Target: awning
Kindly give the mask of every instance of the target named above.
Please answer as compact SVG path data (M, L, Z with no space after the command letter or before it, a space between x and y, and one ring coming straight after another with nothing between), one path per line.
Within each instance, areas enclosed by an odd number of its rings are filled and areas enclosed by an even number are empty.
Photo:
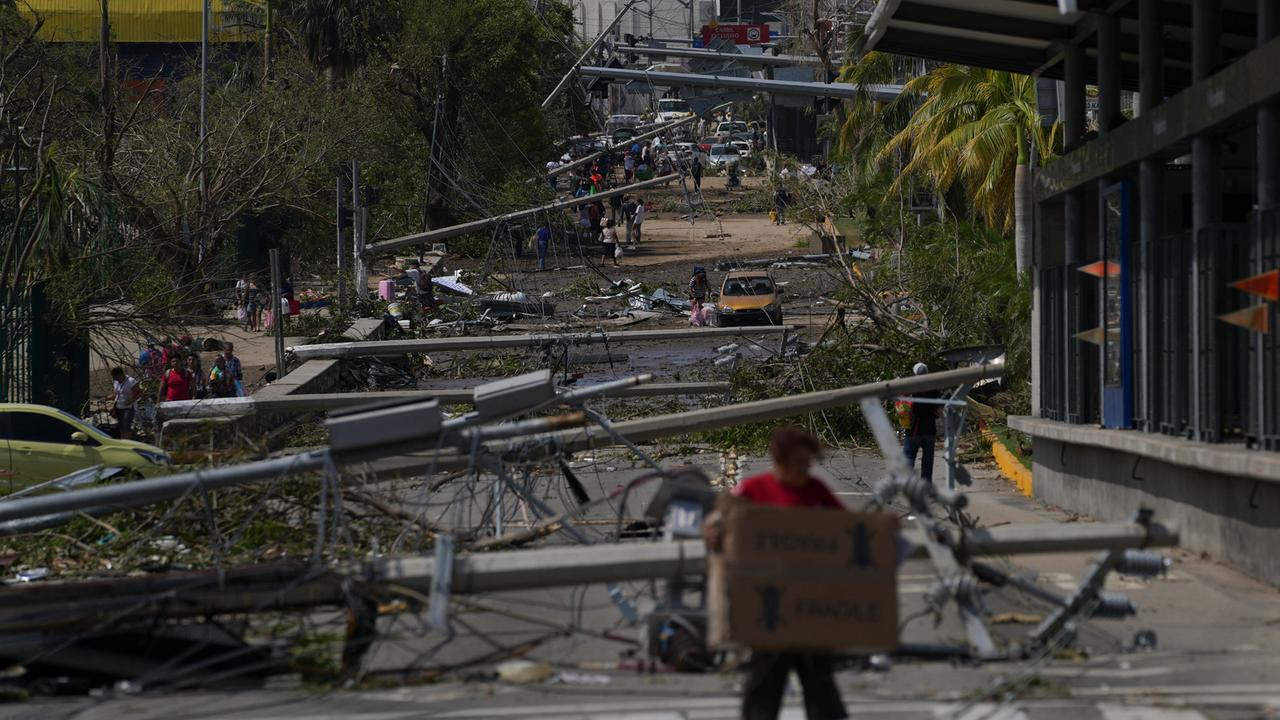
M1126 89L1138 90L1138 1L1117 4L1114 0L1077 0L1078 11L1062 15L1057 0L880 0L869 22L862 49L1061 79L1063 47L1074 40L1086 51L1086 82L1096 84L1096 29L1098 16L1112 8L1120 20L1121 82ZM1166 94L1173 94L1190 83L1191 43L1191 7L1188 1L1167 0L1160 3L1164 33ZM1256 0L1223 0L1223 61L1229 62L1253 49L1256 30Z

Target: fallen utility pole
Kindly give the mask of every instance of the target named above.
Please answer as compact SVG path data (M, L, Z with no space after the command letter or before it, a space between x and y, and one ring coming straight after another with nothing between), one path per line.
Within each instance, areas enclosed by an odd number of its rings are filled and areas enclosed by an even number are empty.
M699 119L697 115L690 116L671 122L654 129L627 139L621 145L628 146L633 143L644 141L658 136ZM610 145L609 148L592 153L581 158L547 171L546 177L551 178L582 166L586 165L608 153L614 151L619 145ZM713 112L727 105L718 106L707 112Z
M365 245L365 254L371 256L392 251L404 247L434 243L469 233L482 231L503 223L515 222L544 213L551 213L571 208L679 180L680 174L671 174L577 198L570 198L534 208L523 210L405 236Z
M396 585L428 594L436 567L432 557L404 556L324 568L296 563L267 564L215 570L81 581L47 582L10 586L0 597L0 632L90 628L107 616L121 623L163 617L168 619L343 604L349 600L348 583L362 584L374 591L394 595ZM469 594L656 579L677 579L705 573L706 551L702 541L608 544L479 553L454 558L452 569L452 593ZM964 547L972 557L1169 547L1179 544L1178 532L1156 524L1149 526L1125 522L1070 525L1028 524L965 531ZM911 558L927 557L919 533L907 529L902 536L912 547ZM150 603L140 601L150 596L164 596L164 602Z
M638 0L628 0L612 20L599 34L575 62L543 101L541 108L546 110L563 89L572 79L576 71L591 53L595 51L621 21L626 14Z
M578 69L581 74L621 82L635 81L668 88L689 87L706 87L727 90L743 90L781 95L851 99L867 94L876 101L890 101L901 95L903 85L859 85L847 83L830 83L756 79L756 78L706 74L680 73L589 66Z
M748 326L611 332L554 333L519 335L503 335L406 340L365 341L344 343L330 343L290 347L290 352L299 360L363 357L398 356L410 353L424 353L469 350L488 350L506 348L536 348L551 344L586 345L600 343L612 345L624 343L732 336L785 334L797 330L796 326L784 325Z
M539 440L548 453L552 447L563 453L618 444L618 435L635 444L671 436L741 424L762 422L856 404L867 398L887 399L901 395L939 389L1001 376L1005 368L1001 362L849 387L731 405L723 407L662 415L612 424L611 433L599 428L574 429L533 435L503 447L494 442L487 447L492 450L510 449ZM65 513L63 523L80 511L99 513L178 499L201 488L210 489L260 482L294 473L319 470L329 461L342 465L344 458L330 456L328 448L283 458L177 474L118 485L96 487L57 495L23 498L0 504L0 534L12 534L4 529L5 521L35 519ZM443 470L465 465L469 456L442 451L414 460ZM562 402L592 392L589 387L561 395ZM398 450L379 453L384 459L395 455ZM367 462L369 457L352 457L350 462Z
M634 443L645 443L659 438L744 424L758 423L859 404L864 398L886 399L902 395L940 389L1002 376L1004 371L1004 363L991 363L969 367L830 390L824 390L719 407L694 410L613 423L613 431ZM585 429L569 430L530 440L543 440L563 451L574 451L617 444L613 435L588 425Z
M667 57L737 61L750 65L781 66L791 66L804 65L819 66L823 63L818 56L757 54L726 52L697 48L680 48L637 45L619 49L628 54L645 55L651 57Z
M314 412L334 410L383 401L421 400L438 399L442 405L468 404L474 401L475 388L451 388L422 390L300 394L266 398L245 397L163 402L156 407L163 419L206 419L250 416L258 414ZM686 383L653 383L617 389L602 393L601 397L622 397L627 398L728 393L732 388L729 382Z

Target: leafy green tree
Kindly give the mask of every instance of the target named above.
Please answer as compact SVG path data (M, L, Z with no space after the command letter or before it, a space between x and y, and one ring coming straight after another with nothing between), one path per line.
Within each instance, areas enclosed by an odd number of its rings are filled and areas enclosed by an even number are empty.
M1034 149L1042 163L1053 156L1057 126L1044 128L1037 107L1034 77L993 70L956 65L940 65L924 75L909 80L904 91L924 98L906 126L882 148L881 158L903 149L909 159L898 182L911 175L924 175L944 191L958 182L963 185L973 207L994 227L1014 233L1019 271L1028 266L1031 231L1032 203L1029 163Z

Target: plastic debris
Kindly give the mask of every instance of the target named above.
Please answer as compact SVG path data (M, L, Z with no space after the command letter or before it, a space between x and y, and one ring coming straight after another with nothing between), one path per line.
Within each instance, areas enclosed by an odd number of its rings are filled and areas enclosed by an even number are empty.
M517 659L504 662L495 667L500 681L515 684L526 684L542 682L552 677L553 671L549 664L542 662L535 662L527 660Z
M611 682L611 678L607 675L599 673L592 673L567 671L556 674L552 681L556 683L574 685L606 685Z
M18 572L16 578L16 582L33 582L47 578L51 572L49 568L45 567L38 567Z

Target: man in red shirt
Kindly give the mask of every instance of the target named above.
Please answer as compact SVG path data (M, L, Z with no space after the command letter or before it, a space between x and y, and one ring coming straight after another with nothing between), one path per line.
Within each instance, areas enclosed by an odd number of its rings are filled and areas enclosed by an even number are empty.
M790 671L795 669L803 688L807 720L835 720L848 717L834 679L831 659L828 655L803 653L770 653L753 651L748 678L744 686L741 716L744 720L773 720L777 718ZM769 450L774 469L745 479L736 486L732 494L755 504L800 508L825 508L843 510L844 506L821 481L811 476L810 471L813 460L820 455L821 447L817 438L799 427L781 427L771 435ZM721 549L722 527L719 513L712 513L704 524L704 538L712 553Z

